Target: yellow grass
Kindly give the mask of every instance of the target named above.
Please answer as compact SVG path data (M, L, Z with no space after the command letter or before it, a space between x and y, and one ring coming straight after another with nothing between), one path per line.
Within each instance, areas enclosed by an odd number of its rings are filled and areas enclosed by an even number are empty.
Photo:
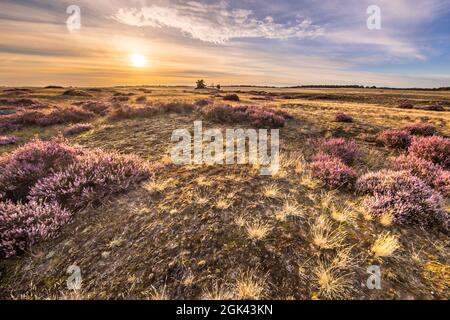
M376 257L391 257L400 247L398 236L396 236L388 232L383 232L385 233L380 234L372 246L371 251Z
M254 240L261 240L265 238L270 232L272 228L269 224L264 222L258 221L253 221L255 222L250 222L246 224L246 228L247 234L249 239Z
M259 300L264 298L264 292L266 288L266 281L265 277L258 276L254 271L250 271L240 272L235 287L235 298L241 300Z

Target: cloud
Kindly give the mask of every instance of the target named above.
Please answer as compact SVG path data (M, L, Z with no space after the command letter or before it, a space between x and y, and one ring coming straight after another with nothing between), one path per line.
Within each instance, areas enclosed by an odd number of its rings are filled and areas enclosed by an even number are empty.
M193 38L212 43L220 44L236 38L259 38L280 39L314 37L323 33L323 28L313 24L311 20L306 18L301 18L285 23L276 23L271 15L259 20L251 10L241 9L230 9L225 1L218 4L204 4L199 2L191 1L184 4L176 4L169 6L151 5L140 9L134 8L120 8L112 18L121 23L126 25L142 27L148 26L156 28L168 27L178 29L183 33Z
M392 35L380 34L370 34L365 30L338 30L340 31L331 32L326 35L326 39L332 42L341 44L346 42L348 50L350 45L356 45L361 48L356 52L361 52L362 49L369 51L373 48L381 49L384 54L384 59L390 59L391 57L415 59L420 60L426 60L426 56L422 54L416 46L407 39L403 39ZM370 52L371 53L364 57L372 57L376 52Z

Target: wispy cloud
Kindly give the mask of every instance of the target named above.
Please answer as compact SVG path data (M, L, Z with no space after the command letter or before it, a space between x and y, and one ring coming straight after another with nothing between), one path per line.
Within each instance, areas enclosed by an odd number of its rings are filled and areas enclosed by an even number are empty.
M239 0L188 2L180 0L76 0L82 12L82 29L76 34L71 34L66 27L66 8L75 2L71 0L52 2L41 0L0 0L0 24L3 30L0 39L0 85L46 85L50 84L73 85L173 84L191 84L203 77L208 83L233 84L289 85L306 84L356 84L386 86L448 86L450 73L448 21L450 17L450 2L446 0L376 0L382 11L382 30L367 30L367 5L375 3L371 0L345 0L346 6L342 6L342 0L329 0L319 3L308 0ZM129 56L135 53L145 55L149 62L147 69L138 70L129 66Z
M173 4L169 6L153 5L141 8L120 8L113 17L116 21L128 25L142 27L147 26L157 28L168 27L177 29L195 39L213 43L223 43L235 38L258 38L281 39L310 37L320 35L324 32L321 27L314 25L310 19L298 17L295 21L280 23L275 22L273 17L269 16L260 19L255 16L252 10L242 9L231 9L225 1L217 4L207 4L191 1L184 4Z

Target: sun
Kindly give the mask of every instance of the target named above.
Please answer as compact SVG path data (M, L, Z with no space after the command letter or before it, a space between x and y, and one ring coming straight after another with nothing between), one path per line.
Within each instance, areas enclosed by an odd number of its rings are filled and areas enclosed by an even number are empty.
M133 66L137 68L144 68L147 64L147 60L145 56L141 54L132 54L130 57L130 61L132 65Z

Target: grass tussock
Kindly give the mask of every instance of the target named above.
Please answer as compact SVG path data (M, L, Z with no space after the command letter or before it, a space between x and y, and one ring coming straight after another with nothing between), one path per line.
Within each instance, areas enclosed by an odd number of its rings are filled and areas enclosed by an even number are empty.
M396 251L400 248L400 245L398 237L388 232L383 232L385 233L380 234L373 244L371 248L371 252L376 256L374 257L379 257L383 258L392 257Z
M245 271L240 271L236 283L234 291L234 298L241 300L260 300L264 298L264 294L267 287L266 278L263 276L259 276L256 272L251 270Z

